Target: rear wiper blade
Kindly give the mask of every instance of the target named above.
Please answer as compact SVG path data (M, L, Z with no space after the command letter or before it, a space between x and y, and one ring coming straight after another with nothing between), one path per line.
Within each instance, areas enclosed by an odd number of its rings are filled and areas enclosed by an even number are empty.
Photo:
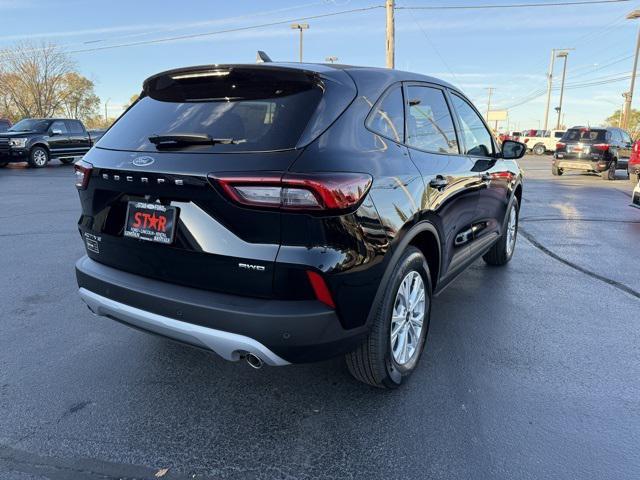
M168 147L173 146L200 145L227 144L237 144L245 142L245 138L240 140L231 138L212 138L209 134L189 133L173 133L169 134L158 134L148 137L149 141L159 147L162 146Z

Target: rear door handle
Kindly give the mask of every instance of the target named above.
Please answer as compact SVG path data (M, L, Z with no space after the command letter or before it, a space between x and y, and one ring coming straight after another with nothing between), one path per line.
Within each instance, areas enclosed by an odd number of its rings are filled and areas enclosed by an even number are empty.
M443 189L444 188L448 185L449 181L443 177L439 175L428 182L430 186L439 190Z

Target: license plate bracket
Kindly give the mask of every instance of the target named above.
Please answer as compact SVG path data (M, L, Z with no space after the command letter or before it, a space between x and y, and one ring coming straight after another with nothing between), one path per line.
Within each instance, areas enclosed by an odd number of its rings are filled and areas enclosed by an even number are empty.
M127 237L164 244L169 244L173 243L178 214L177 207L163 205L158 203L153 203L130 201L127 206L127 211L125 223L124 236Z

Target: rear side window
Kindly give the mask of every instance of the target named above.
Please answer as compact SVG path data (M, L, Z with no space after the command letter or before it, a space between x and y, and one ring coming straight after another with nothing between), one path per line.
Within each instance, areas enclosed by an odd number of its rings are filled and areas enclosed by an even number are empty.
M69 129L69 132L73 134L79 134L84 133L84 130L81 123L78 121L70 120L66 122Z
M631 144L632 142L631 138L627 132L623 130L621 132L623 140L623 142L627 144Z
M393 140L400 143L404 141L404 110L402 90L400 86L395 86L375 105L367 121L366 125L369 129L382 136Z
M562 137L564 134L564 132L555 132L554 137L557 138L562 138Z
M492 156L494 152L493 144L491 135L474 109L464 100L455 94L452 94L453 103L459 118L464 140L465 153L469 155L478 156Z
M570 129L563 135L562 140L565 142L582 142L605 141L606 135L606 130L601 129L599 130L594 130L586 128L576 128L574 129Z
M407 120L407 145L430 152L455 154L459 153L455 131L451 114L442 91L438 89L429 87L412 85L407 88L407 101L408 105Z

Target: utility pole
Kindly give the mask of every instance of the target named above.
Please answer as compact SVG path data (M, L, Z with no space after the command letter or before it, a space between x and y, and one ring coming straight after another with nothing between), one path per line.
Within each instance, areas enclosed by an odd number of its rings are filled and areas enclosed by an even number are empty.
M309 29L309 24L292 24L290 29L298 29L299 31L299 62L302 63L303 61L303 30Z
M108 98L105 102L104 106L104 110L105 122L108 122L108 105L111 99L112 98Z
M563 51L558 54L558 58L564 58L563 70L561 84L560 96L559 100L558 113L556 128L558 130L560 129L562 108L563 97L565 81L568 56L568 51Z
M624 116L623 114L622 128L627 129L631 114L632 99L634 90L638 60L640 48L640 30L639 28L637 39L633 67L632 71L630 88L625 97L625 107L623 110ZM640 18L640 10L635 10L628 14L626 18L631 20Z
M622 94L622 95L624 99L620 110L620 114L618 123L618 127L622 129L623 122L623 118L625 110L627 95L628 97L628 92L626 92Z
M489 119L489 113L490 111L492 94L494 90L494 87L487 87L488 93L487 109L486 114L486 120L488 123Z
M544 130L548 130L548 118L550 105L552 85L553 74L555 55L556 49L552 49L551 54L550 62L548 70L547 81L547 94L545 111L544 120Z
M386 67L393 69L395 66L395 31L394 18L395 0L386 0Z

